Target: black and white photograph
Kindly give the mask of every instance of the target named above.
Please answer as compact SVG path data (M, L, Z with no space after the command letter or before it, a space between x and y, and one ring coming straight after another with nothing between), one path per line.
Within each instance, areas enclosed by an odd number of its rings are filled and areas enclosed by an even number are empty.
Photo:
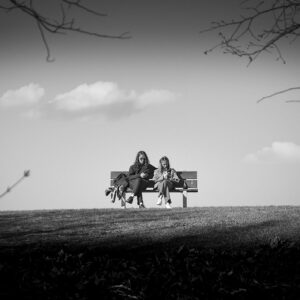
M300 0L127 0L0 0L0 298L5 299L239 299L300 299Z

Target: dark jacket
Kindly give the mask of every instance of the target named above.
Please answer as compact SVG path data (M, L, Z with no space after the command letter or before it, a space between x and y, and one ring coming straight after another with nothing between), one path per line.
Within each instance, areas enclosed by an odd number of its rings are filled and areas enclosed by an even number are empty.
M146 176L144 179L148 180L152 178L154 173L154 171L156 168L150 164L147 165L138 166L134 165L130 166L129 172L128 175L129 180L136 179L136 178L140 178L140 174L145 172Z

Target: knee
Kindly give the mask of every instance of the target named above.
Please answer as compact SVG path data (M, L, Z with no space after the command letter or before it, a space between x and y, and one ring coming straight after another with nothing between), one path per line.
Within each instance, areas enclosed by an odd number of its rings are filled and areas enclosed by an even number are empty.
M172 189L173 185L172 182L171 182L167 180L165 180L164 183L164 187L170 189Z
M167 182L168 187L170 187L170 189L173 185L174 184L170 181Z
M169 181L166 179L164 179L163 184L165 186L169 186L170 185L170 181Z
M135 180L134 178L134 183L138 184L141 183L141 178L136 178Z
M142 179L141 178L137 178L136 180L135 178L134 185L136 186L140 186L142 183Z

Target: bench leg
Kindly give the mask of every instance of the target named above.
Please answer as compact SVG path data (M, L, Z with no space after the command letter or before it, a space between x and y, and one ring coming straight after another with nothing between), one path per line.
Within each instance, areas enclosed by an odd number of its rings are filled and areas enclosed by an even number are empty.
M187 191L183 191L182 193L183 197L183 208L187 208Z

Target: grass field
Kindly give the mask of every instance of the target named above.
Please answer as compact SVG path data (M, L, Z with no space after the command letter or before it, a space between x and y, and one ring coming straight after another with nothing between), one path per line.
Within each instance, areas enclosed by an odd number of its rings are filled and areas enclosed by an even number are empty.
M300 207L270 206L268 207L221 207L177 209L170 210L158 209L129 209L125 210L113 209L0 212L0 248L1 260L0 264L1 284L0 292L1 300L21 295L26 299L147 299L159 298L168 299L225 299L229 298L250 299L259 295L269 299L300 299Z

